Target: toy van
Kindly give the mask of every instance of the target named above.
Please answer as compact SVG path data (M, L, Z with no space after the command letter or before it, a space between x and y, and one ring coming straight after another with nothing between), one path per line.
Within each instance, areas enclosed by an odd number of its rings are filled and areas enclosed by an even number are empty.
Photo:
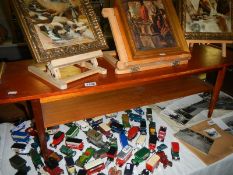
M155 154L151 156L146 162L146 169L150 171L152 174L154 170L154 169L158 167L160 161L160 157L157 155Z
M144 146L145 146L146 140L146 135L139 135L139 136L136 141L136 147L140 149L141 148Z
M99 131L107 137L110 138L108 137L112 137L113 134L111 133L111 129L107 124L103 123L102 122L99 126Z
M133 146L128 145L124 147L117 155L116 164L120 167L124 165L129 159L132 155L133 148L131 147Z
M104 163L102 159L96 159L98 160L94 160L90 162L89 162L84 165L84 169L87 171L87 175L91 175L95 173L99 172L105 168L105 167Z

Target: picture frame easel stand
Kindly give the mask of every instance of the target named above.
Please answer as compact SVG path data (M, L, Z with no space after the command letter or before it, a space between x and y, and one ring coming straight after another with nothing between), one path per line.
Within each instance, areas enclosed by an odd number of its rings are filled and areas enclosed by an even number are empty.
M208 45L209 44L221 44L222 48L222 57L226 57L226 45L229 44L233 43L233 41L227 40L186 40L189 47L192 48L195 43Z
M103 74L107 74L107 70L106 69L99 66L98 63L97 58L99 57L103 57L103 54L101 50L97 50L99 51L95 51L69 57L58 59L52 60L45 65L44 63L42 66L38 64L36 65L32 65L28 67L28 71L36 75L46 81L59 88L60 89L67 89L67 84L69 83L88 76L98 73ZM89 69L87 71L68 76L69 77L62 78L60 69L66 67L72 66L74 65L78 65L81 67ZM78 66L77 69L79 69Z

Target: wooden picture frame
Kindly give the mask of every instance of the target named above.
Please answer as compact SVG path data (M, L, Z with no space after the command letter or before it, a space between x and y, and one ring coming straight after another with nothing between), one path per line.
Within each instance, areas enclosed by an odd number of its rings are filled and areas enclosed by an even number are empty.
M207 40L209 44L212 41L216 42L223 43L227 41L233 40L233 0L198 0L200 1L194 0L179 0L179 16L183 30L185 34L185 38L188 40L199 40L203 41Z
M93 9L91 5L88 0L70 0L59 2L61 1L49 1L39 0L35 1L23 0L14 0L12 2L18 18L21 24L30 48L34 57L38 63L44 62L48 62L55 59L70 57L90 52L106 49L107 45L101 29Z
M181 28L179 21L172 3L172 1L168 0L159 1L155 0L116 0L115 3L115 11L114 11L126 51L128 64L141 63L152 63L157 61L161 61L188 60L190 57L190 53ZM145 13L143 15L143 7ZM140 10L142 11L140 14Z

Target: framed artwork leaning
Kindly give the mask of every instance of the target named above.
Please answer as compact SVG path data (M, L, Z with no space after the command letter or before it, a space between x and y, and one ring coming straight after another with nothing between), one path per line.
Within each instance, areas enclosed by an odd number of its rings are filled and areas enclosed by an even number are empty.
M187 40L233 40L233 0L179 0L179 17Z
M88 0L62 0L64 1L56 0L51 1L39 0L14 0L12 2L18 18L21 24L30 48L34 57L38 63L51 61L55 59L64 58L99 50L106 49L107 45L104 37L93 9L91 5Z
M147 63L159 61L164 61L182 59L189 59L190 55L189 50L182 31L179 21L172 3L172 1L168 0L115 0L115 14L119 27L123 40L129 63L132 62L134 63L139 62Z

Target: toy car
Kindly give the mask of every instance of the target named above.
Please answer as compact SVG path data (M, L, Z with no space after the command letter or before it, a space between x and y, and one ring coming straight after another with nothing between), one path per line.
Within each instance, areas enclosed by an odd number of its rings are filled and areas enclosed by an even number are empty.
M12 167L18 170L24 167L25 165L26 167L26 160L19 156L19 155L15 155L9 159L10 163Z
M141 148L144 146L145 146L146 141L145 143L146 139L146 135L141 135L137 138L136 143L136 147L140 149Z
M149 135L149 148L152 152L155 151L157 142L158 139L156 134L152 135Z
M113 160L114 160L114 159L116 156L118 148L114 146L110 146L109 150L107 151L107 155L108 159Z
M64 173L64 171L59 167L58 166L52 169L47 166L46 167L45 165L44 170L50 174L51 175L60 175Z
M81 130L85 132L89 130L90 129L90 125L88 124L89 123L83 120L79 120L77 124L81 129Z
M79 127L75 125L71 126L70 128L66 133L66 137L68 137L72 138L76 136L77 136L77 135L79 131Z
M127 135L129 141L130 140L131 140L135 138L138 133L139 129L139 127L138 126L134 126L130 128L128 132L128 137Z
M54 159L58 162L59 162L62 160L63 156L61 155L60 155L52 150L48 149L47 152L48 157Z
M63 144L60 148L60 152L66 155L67 156L74 157L76 154L77 153L68 147L64 145Z
M124 131L120 133L119 136L120 137L120 141L122 148L123 148L128 145L128 141Z
M92 156L96 159L100 158L104 158L107 157L107 153L109 149L107 148L100 148L99 150L95 151L94 156Z
M152 122L153 120L152 113L152 109L150 108L146 108L146 117L148 121Z
M154 122L150 122L149 125L149 134L151 135L155 135L156 133L156 123Z
M140 131L141 135L146 135L147 134L147 130L146 121L147 120L143 119L140 121Z
M160 152L167 148L167 146L166 145L162 143L163 144L160 144L157 148L157 152Z
M146 169L150 171L152 173L153 173L155 168L158 167L160 158L157 154L155 154L151 156L146 162Z
M175 160L180 160L179 151L180 147L179 149L179 143L177 142L172 142L171 145L171 151L172 159Z
M74 138L68 138L70 137L66 138L65 143L67 147L74 149L83 150L84 145L82 139Z
M112 137L113 134L111 133L111 129L107 124L103 123L102 123L100 124L99 125L99 131L107 137L109 138Z
M32 149L31 148L29 155L30 153L30 156L32 160L33 164L35 168L35 169L39 169L43 167L44 166L44 162L43 164L41 156L37 151L38 150Z
M146 169L145 169L138 175L149 175L151 173Z
M12 150L16 152L14 153L21 154L28 154L30 150L29 146L27 144L21 143L14 143L11 147Z
M129 114L129 118L131 121L140 122L142 120L142 116L137 114L131 113Z
M140 115L144 115L144 110L143 112L142 108L138 107L136 108L133 109L133 110Z
M115 167L111 167L108 172L108 175L122 175L122 174L121 170L119 170L114 166Z
M126 128L132 127L131 126L129 122L129 118L128 114L122 114L122 119L123 127Z
M54 126L46 128L46 133L50 134L48 135L53 135L57 133L59 130L59 125L55 126Z
M58 145L62 142L65 136L65 134L63 132L59 131L53 136L53 142L49 145L52 147L56 148L57 146Z
M166 166L171 166L172 168L172 162L168 160L168 159L165 153L163 152L165 151L160 151L162 152L156 152L156 154L160 157L160 161L163 165L164 168L168 167Z
M102 116L98 116L98 117L87 119L86 119L90 126L94 129L98 129L100 123L101 124L103 121L103 117Z
M104 163L102 159L96 159L98 160L94 160L85 164L84 167L84 168L87 172L87 175L91 175L98 172L102 171L105 167Z
M110 124L109 125L112 131L118 133L122 133L120 132L124 131L124 128L122 124L121 124L116 120L112 118L110 121Z
M165 127L161 126L158 133L158 140L161 142L163 142L165 138L166 134L167 127Z
M66 168L69 175L76 175L76 170L74 161L72 157L68 157L68 156L64 158L66 163Z
M140 163L147 159L150 155L150 150L145 147L142 148L135 153L134 155L134 159L131 160L131 161L134 165L138 166L139 164Z
M125 167L124 174L125 175L133 175L134 173L133 174L134 164L128 163L127 163Z
M108 144L107 143L103 141L103 135L99 132L93 129L91 129L86 132L87 140L90 144L91 143L96 146L100 148L104 147L108 147Z
M25 128L26 126L26 122L25 121L18 124L12 129L11 130L10 132L13 133L11 132L19 131Z
M27 132L15 131L14 130L11 134L12 138L15 142L19 142L28 143L30 139L30 137Z
M57 168L59 164L57 160L51 157L48 158L44 161L46 166L48 170L52 170L56 168L56 166ZM44 170L48 172L45 168Z
M133 148L131 147L133 146L128 145L126 146L117 154L116 165L118 165L120 167L124 165L129 159L132 155Z
M90 147L88 148L87 148L83 154L77 159L75 163L76 163L77 166L82 167L83 167L85 163L86 163L93 157L94 153L96 150L94 148Z

